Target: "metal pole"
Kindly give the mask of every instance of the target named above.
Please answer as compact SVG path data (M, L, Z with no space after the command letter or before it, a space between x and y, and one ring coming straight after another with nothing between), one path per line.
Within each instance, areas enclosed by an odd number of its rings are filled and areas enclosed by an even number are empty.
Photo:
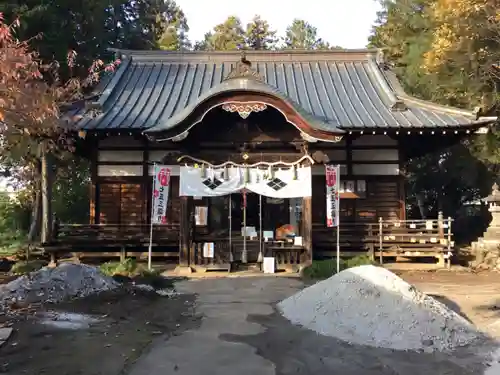
M234 261L233 257L232 248L232 198L230 193L229 196L229 217L228 215L229 221L229 250L230 254L229 255L230 259L230 263Z
M336 214L337 233L336 238L336 252L337 258L336 263L337 273L341 272L340 271L340 225L339 221L340 201L339 191L340 187L340 165L337 165L336 191L337 197L339 197L336 202L337 204L336 211L335 216Z
M152 255L153 233L153 219L154 211L155 197L154 193L156 186L156 163L153 163L153 182L151 194L151 207L150 228L150 235L148 251L148 269L151 270L152 268Z
M246 196L246 190L243 190L243 229L244 227L243 236L243 249L241 258L241 262L243 263L247 263L247 254L246 227L247 225L246 220L247 222L246 213L246 207L247 203Z
M263 262L263 251L262 232L263 234L262 227L262 195L259 194L259 248L258 263Z
M447 247L448 251L447 266L449 268L451 267L451 263L452 247L451 240L452 242L452 232L451 228L452 222L452 218L450 217L448 217L448 221L447 238L448 245Z
M383 233L382 235L383 227L383 221L382 217L379 217L379 262L382 266L383 262Z

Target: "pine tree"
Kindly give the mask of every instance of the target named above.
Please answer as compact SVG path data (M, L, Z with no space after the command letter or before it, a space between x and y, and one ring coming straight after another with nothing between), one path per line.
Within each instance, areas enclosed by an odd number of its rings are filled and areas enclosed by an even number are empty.
M271 30L269 23L265 20L262 19L259 15L255 15L250 23L247 24L245 35L245 43L247 48L257 50L267 50L276 48L276 44L278 40L276 36L276 31Z

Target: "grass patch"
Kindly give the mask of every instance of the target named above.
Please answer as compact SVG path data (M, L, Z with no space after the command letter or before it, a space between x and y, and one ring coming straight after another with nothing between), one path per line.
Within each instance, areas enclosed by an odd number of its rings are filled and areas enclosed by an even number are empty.
M149 270L145 265L138 263L135 259L129 258L122 262L106 262L100 266L100 270L105 274L114 278L115 280L124 282L129 281L133 281L139 284L145 284L153 286L156 289L161 289L173 286L172 285L172 281L162 276L161 275L159 270Z
M312 279L325 279L330 277L336 274L337 268L337 263L336 259L329 259L323 260L313 261L312 265L306 268L303 275L305 278ZM360 255L346 260L340 258L340 271L350 268L362 265L378 264L372 261L367 255Z
M101 271L105 274L109 276L114 276L118 275L121 276L130 277L135 276L138 270L138 265L136 259L129 258L121 262L113 261L107 262L103 264L99 267Z
M18 255L26 250L25 236L24 233L18 232L14 232L12 233L4 233L0 235L0 257L7 257L11 256Z
M10 273L14 275L22 275L37 271L44 267L47 263L42 260L34 260L30 261L19 261L13 264Z

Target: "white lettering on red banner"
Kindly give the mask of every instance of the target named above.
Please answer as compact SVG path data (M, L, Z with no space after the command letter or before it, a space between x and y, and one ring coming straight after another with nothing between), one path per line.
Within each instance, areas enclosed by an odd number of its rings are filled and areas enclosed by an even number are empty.
M339 207L340 203L339 198L339 183L340 173L339 166L325 165L326 187L326 211L327 227L337 227L339 224Z
M152 217L151 219L153 224L157 224L166 223L167 219L166 215L167 213L168 198L171 173L171 169L164 166L155 166L153 179L153 190L152 205L153 203Z

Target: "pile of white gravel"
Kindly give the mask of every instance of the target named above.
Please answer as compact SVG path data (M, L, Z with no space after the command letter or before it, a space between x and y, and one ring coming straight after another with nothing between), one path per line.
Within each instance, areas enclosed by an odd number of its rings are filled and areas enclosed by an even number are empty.
M419 291L396 275L384 268L368 265L345 270L328 279L311 286L280 302L278 306L284 316L292 322L327 336L331 336L351 343L402 350L447 351L468 344L483 336L468 321L441 303Z
M13 303L29 304L32 303L55 303L74 298L79 298L84 297L101 292L116 289L119 284L95 267L81 264L64 263L54 268L46 267L26 275L20 277L7 284L0 286L0 306L6 307Z

